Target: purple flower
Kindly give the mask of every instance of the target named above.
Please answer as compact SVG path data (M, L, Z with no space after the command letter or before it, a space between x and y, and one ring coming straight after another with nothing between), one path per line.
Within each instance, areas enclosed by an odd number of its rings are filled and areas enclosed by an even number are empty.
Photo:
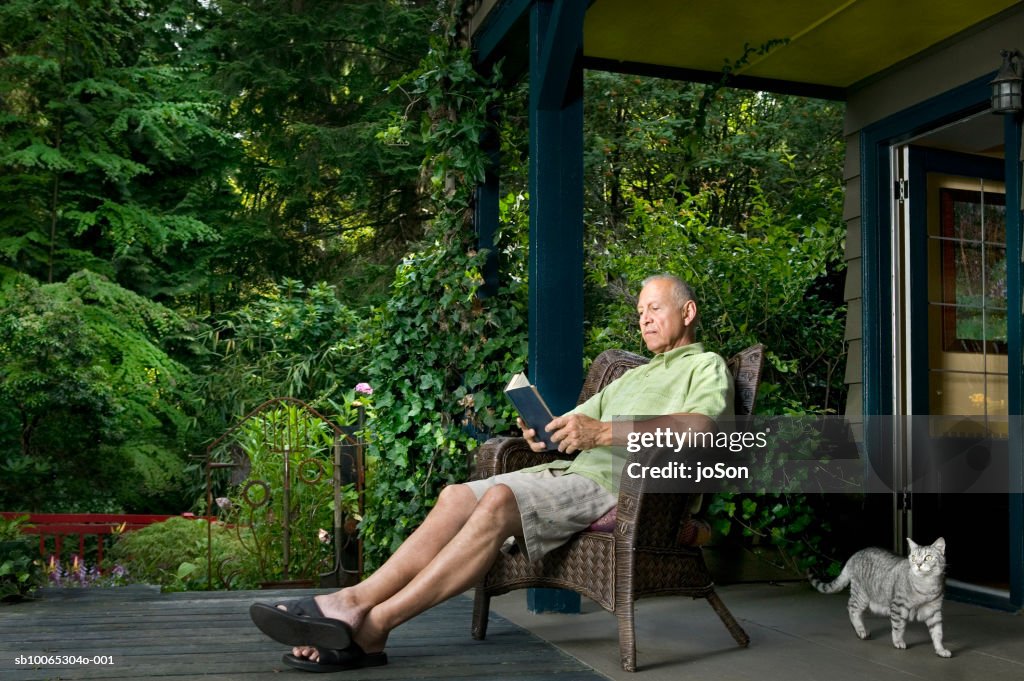
M372 395L373 391L372 387L366 382L359 382L355 387L355 392L366 395Z

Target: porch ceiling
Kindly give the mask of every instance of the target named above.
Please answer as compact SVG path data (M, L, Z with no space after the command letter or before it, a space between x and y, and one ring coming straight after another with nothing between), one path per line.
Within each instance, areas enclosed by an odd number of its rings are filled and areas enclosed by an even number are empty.
M717 79L726 63L735 64L743 57L746 45L755 49L771 45L763 54L753 54L733 72L740 77L736 85L766 89L797 90L843 98L846 89L938 44L1020 2L1012 0L752 0L593 0L584 23L584 54L586 67L678 77L693 80ZM471 21L473 28L481 27L497 7L528 4L522 0L483 0ZM992 70L999 66L998 50L1006 46L993 45Z
M745 44L755 48L777 41L786 41L768 49L764 55L754 54L736 70L737 75L844 89L949 38L1017 3L1011 0L789 0L645 0L596 0L588 11L584 29L584 49L586 57L718 73L728 61L734 63L743 56ZM993 69L998 67L998 53L993 53Z

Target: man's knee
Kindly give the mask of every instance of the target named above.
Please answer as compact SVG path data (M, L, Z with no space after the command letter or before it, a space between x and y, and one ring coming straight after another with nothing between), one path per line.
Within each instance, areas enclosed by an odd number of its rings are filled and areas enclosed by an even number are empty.
M514 492L505 484L496 484L485 492L477 503L477 510L493 517L504 516L518 516L519 511Z
M468 514L476 504L476 495L470 487L464 484L452 484L444 487L439 494L437 500L436 507L446 506L463 508Z

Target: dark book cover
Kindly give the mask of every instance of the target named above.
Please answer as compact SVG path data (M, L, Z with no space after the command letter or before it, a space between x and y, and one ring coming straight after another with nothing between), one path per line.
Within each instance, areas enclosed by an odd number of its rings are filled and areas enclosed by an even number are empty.
M531 385L525 374L519 373L512 377L505 389L505 392L517 410L524 423L536 432L535 440L541 441L551 450L557 450L557 444L551 440L551 434L544 430L554 416L537 390L535 386Z

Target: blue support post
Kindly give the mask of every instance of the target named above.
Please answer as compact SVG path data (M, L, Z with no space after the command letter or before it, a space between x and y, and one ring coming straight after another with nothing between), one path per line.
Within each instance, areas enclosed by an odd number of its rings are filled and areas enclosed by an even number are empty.
M583 150L582 49L583 23L587 3L581 0L536 0L530 9L530 166L529 345L529 375L556 414L572 409L582 383L583 333ZM580 612L579 594L557 590L529 590L528 606L531 611Z
M487 298L496 294L499 287L499 265L497 253L494 248L495 236L499 226L499 206L500 142L496 128L498 116L496 106L488 111L489 126L482 135L480 143L482 150L487 154L489 162L485 172L484 182L477 187L474 210L474 223L476 227L478 249L488 250L482 273L484 283L478 290L478 297Z
M553 11L560 5L586 5L578 0L539 0L531 7L530 44L530 156L529 353L529 375L554 411L560 413L573 408L582 382L583 329L583 192L582 11L577 12L578 21L568 21L563 12L558 25L548 23ZM572 68L565 70L561 88L553 85L546 71L561 60L571 60Z

